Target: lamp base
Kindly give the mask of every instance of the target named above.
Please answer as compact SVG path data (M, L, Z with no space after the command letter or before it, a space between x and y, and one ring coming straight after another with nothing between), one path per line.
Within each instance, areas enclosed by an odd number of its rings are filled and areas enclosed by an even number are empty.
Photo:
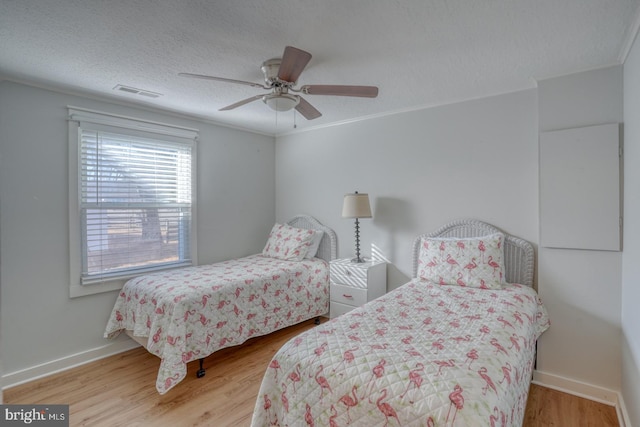
M356 257L352 259L351 260L352 263L361 263L365 262L364 257L360 258L360 251L359 230L359 221L357 217L355 219L355 241Z
M363 263L367 262L366 258L365 257L361 257L357 256L359 257L353 258L350 261L350 262L355 263Z

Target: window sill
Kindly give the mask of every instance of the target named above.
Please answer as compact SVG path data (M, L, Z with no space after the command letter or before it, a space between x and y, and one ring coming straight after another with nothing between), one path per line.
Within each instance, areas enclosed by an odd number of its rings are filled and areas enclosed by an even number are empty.
M121 289L126 281L127 280L120 279L118 280L113 280L108 282L104 282L99 284L90 285L70 284L70 298L74 298L102 293L116 291Z
M183 262L164 266L138 270L129 274L120 275L116 277L100 279L96 278L91 282L83 284L79 283L70 285L70 297L73 298L120 290L129 279L151 273L193 266L194 265L190 260Z

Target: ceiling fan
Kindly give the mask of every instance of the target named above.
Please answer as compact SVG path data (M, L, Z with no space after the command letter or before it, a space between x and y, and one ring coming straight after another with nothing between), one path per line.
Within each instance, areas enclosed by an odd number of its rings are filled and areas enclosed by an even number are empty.
M310 53L288 45L284 50L282 58L273 58L263 62L261 69L264 75L265 84L205 75L186 73L179 73L180 76L219 81L250 86L271 91L270 93L253 96L222 108L218 111L228 111L260 99L271 108L277 111L287 111L294 108L308 120L312 120L321 116L321 113L300 95L293 94L290 92L301 93L307 95L327 95L375 98L378 93L378 88L374 86L330 85L304 85L298 88L294 87L300 75L312 57Z

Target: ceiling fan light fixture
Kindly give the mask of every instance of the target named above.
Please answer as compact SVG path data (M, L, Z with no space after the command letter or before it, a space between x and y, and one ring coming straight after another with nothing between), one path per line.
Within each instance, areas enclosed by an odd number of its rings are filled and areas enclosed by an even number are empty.
M262 97L264 103L272 109L276 111L288 111L296 107L300 101L299 97L295 95L285 94L269 94Z

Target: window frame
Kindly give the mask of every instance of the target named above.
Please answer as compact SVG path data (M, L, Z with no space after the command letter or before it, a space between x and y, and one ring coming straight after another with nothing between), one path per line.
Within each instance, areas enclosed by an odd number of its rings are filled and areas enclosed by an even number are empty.
M196 237L197 223L196 176L198 130L184 127L76 107L68 106L69 168L69 240L70 268L70 298L118 290L122 288L126 280L149 271L161 271L195 264L197 257L197 244ZM172 144L181 143L191 145L191 190L190 257L190 261L176 265L151 267L147 269L139 268L128 272L124 271L116 275L106 275L101 279L82 280L82 272L85 243L82 237L82 216L80 171L81 167L81 141L83 128L106 128L113 132L125 135L141 136L158 140L168 140Z

